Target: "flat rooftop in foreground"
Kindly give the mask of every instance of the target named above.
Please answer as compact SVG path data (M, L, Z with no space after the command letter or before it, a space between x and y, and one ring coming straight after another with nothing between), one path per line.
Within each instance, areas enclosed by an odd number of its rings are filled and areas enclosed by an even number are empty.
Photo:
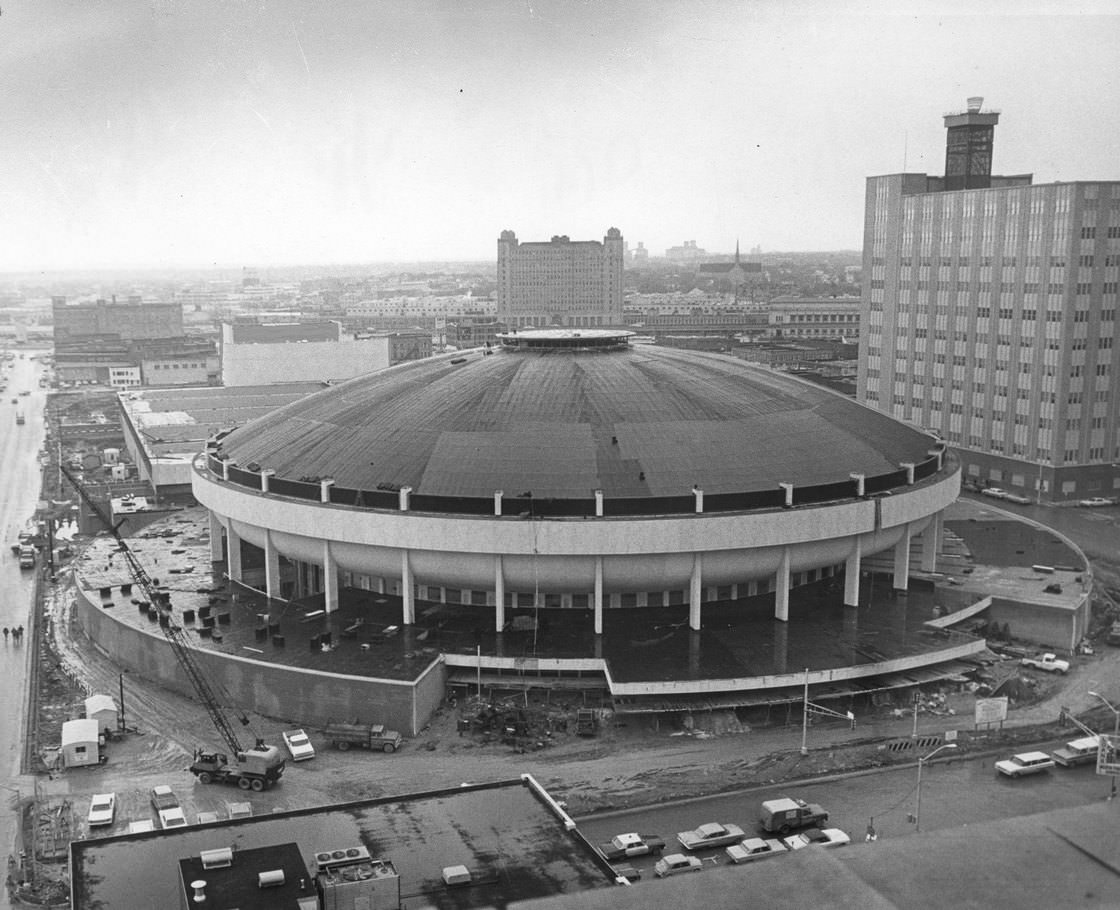
M180 863L205 851L231 847L237 852L295 843L312 876L317 853L363 846L372 858L390 862L400 876L401 897L404 908L434 907L503 906L519 901L614 886L591 852L574 839L537 789L525 779L385 799L361 801L160 832L76 841L70 847L75 910L134 910L137 895L143 895L145 908L180 907ZM472 884L449 889L442 880L443 867L462 864L472 873Z

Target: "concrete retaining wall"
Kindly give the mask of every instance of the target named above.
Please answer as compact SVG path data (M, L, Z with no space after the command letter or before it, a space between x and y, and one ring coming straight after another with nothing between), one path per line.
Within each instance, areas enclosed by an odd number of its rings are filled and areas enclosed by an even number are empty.
M236 694L238 708L315 729L330 720L383 723L407 736L415 736L442 702L446 689L446 668L439 659L413 683L310 671L196 648L192 654L214 688ZM119 620L114 612L119 608L106 610L79 588L76 600L76 616L85 634L109 657L130 672L198 700L170 645L153 622L150 632ZM217 737L217 731L203 730L200 735L207 741ZM143 724L143 718L129 718L130 722Z

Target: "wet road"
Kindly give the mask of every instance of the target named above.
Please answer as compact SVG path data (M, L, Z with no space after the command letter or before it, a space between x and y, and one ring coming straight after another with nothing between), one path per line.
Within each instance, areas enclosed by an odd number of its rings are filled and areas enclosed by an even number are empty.
M10 546L33 515L40 488L37 454L44 437L43 413L46 393L37 386L42 367L27 354L24 359L16 359L2 372L8 386L0 400L0 626L10 629L22 624L27 630L35 570L21 570ZM17 852L18 803L30 795L33 780L19 777L25 717L27 661L30 650L30 637L26 633L22 643L17 643L10 634L0 638L0 788L0 861ZM17 426L15 416L17 407L25 412L26 424ZM0 908L10 907L6 890L0 888ZM29 389L30 396L19 395Z

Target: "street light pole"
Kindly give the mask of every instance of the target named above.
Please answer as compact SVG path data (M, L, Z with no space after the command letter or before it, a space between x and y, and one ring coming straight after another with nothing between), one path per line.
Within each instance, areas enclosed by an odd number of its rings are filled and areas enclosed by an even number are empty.
M947 743L938 747L927 755L918 759L915 817L915 831L920 832L921 791L922 783L922 772L924 764L934 757L938 753L947 749L957 749L957 743Z
M802 737L800 751L801 756L808 756L807 741L807 731L809 711L808 691L809 683L809 670L807 667L804 672L803 714Z
M119 727L122 735L126 732L125 715L125 707L123 681L124 671L119 674Z
M1118 709L1110 702L1097 692L1090 690L1087 694L1100 700L1114 715L1114 737L1120 737L1120 709ZM1108 799L1111 801L1117 797L1117 785L1116 774L1111 774L1111 787Z

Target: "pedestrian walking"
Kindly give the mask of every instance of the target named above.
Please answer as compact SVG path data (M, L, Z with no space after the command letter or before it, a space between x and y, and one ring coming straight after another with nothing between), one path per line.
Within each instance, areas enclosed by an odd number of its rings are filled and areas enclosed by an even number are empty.
M7 640L9 635L9 630L7 626L3 627L3 633L5 640Z

